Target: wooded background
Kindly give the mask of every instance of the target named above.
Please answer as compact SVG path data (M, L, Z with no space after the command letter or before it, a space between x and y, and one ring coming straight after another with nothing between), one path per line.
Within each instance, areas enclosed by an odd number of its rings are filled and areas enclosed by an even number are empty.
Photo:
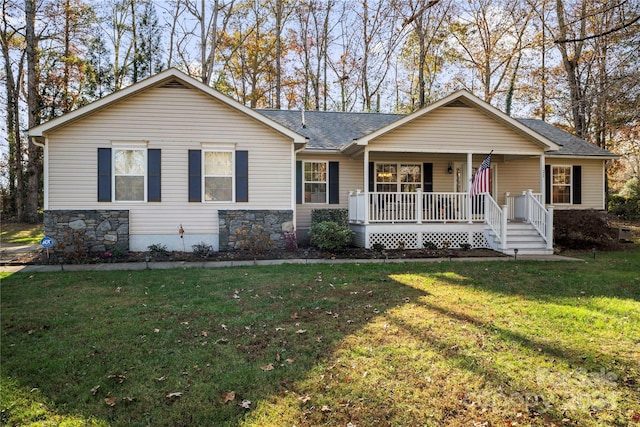
M640 0L197 0L2 0L0 35L3 62L0 93L3 115L0 190L3 217L35 223L42 205L42 149L26 139L26 130L170 67L177 68L250 107L305 110L412 112L462 87L510 115L539 118L555 124L599 146L624 156L609 169L611 191L622 191L625 182L640 178Z

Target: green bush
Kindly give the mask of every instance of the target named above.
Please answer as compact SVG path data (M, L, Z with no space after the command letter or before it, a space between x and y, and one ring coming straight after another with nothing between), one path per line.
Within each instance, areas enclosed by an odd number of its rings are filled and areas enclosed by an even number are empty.
M314 209L311 214L311 225L326 222L334 222L346 228L348 227L348 209L338 208L340 209Z
M309 232L311 244L322 250L335 251L343 249L351 244L354 232L348 228L333 221L326 221L323 222L312 224Z

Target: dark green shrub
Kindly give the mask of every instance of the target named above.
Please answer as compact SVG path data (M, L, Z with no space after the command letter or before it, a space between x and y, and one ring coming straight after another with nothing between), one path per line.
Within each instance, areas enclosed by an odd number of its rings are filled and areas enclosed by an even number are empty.
M376 250L374 251L382 252L386 247L384 244L380 243L375 243L372 245L372 249Z
M575 249L606 248L612 245L615 241L616 233L614 229L610 228L607 219L606 212L593 210L558 210L554 210L554 240L556 245L561 247Z
M471 248L471 244L467 243L461 243L460 246L461 249L464 250L470 250Z
M339 208L337 209L314 209L311 214L311 225L324 222L334 222L344 227L348 227L348 209Z
M609 212L620 217L621 218L631 220L636 219L640 219L640 198L626 198L622 196L618 195L612 195L609 199L608 208Z
M322 250L335 251L343 249L351 244L354 232L348 228L341 225L336 222L330 221L329 221L312 224L309 232L311 244Z
M423 243L423 246L425 249L434 250L438 249L438 246L434 243L430 241L428 241Z

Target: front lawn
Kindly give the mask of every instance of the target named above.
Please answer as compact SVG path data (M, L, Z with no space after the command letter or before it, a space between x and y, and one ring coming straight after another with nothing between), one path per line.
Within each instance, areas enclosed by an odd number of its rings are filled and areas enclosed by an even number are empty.
M0 315L2 334L0 378L2 382L0 424L13 425L114 425L307 426L576 425L636 425L640 420L640 250L621 253L598 253L595 260L585 255L586 262L453 262L401 264L301 265L215 269L187 269L115 272L68 272L12 275L2 280Z

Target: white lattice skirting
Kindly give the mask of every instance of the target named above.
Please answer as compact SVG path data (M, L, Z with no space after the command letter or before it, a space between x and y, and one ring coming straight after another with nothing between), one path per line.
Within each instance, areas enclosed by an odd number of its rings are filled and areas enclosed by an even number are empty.
M432 244L439 248L447 247L454 248L460 248L467 243L473 248L489 248L488 242L483 232L471 232L396 232L370 233L369 238L369 246L371 247L375 244L381 244L388 249L396 249L402 247L406 249L418 249Z

